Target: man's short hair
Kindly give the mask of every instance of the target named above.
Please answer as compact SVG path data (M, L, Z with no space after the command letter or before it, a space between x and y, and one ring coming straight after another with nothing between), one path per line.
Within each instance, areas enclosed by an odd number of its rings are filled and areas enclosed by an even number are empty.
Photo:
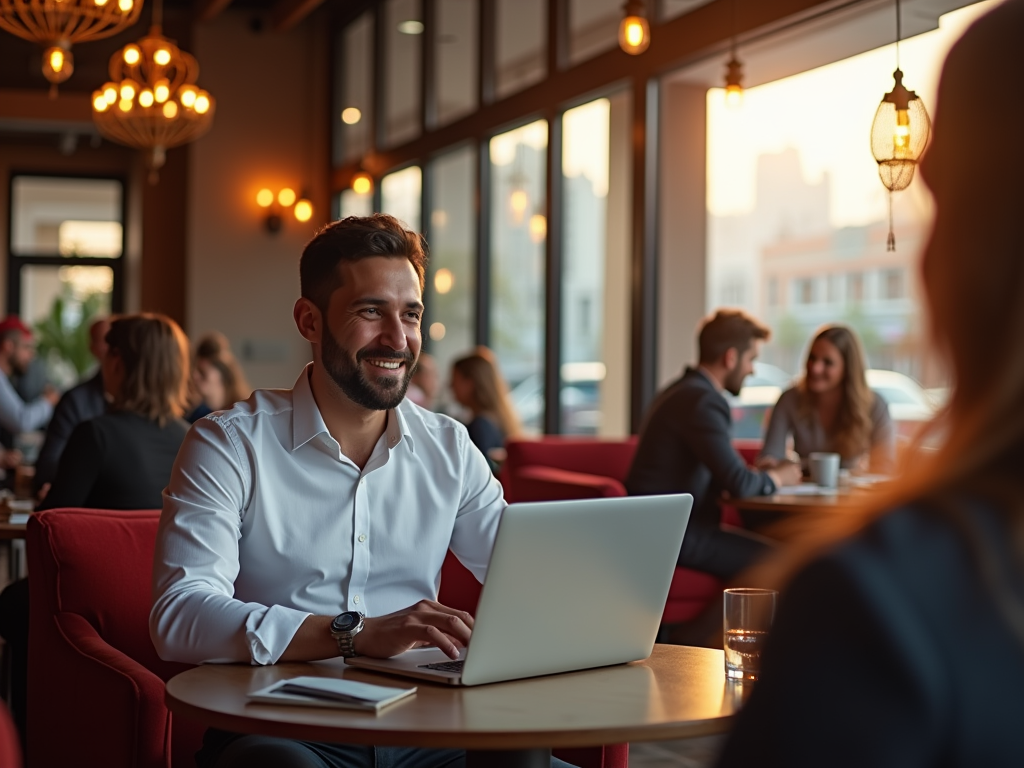
M425 273L428 256L426 242L422 236L408 229L394 216L379 213L366 217L348 217L331 223L322 228L305 247L300 260L300 294L311 301L322 311L326 311L330 296L342 284L338 266L341 261L353 262L366 258L381 256L407 258L416 271L422 292L425 284Z
M748 350L754 340L768 340L771 334L771 330L739 309L721 309L703 321L698 337L699 349L699 363L710 364L718 362L730 348L735 348L740 355Z

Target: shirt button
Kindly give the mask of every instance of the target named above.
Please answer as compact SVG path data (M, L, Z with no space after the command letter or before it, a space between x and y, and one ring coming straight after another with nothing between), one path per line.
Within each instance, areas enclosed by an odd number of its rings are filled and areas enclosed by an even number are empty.
M358 540L360 543L365 542L367 538L365 534L362 534L358 536Z
M361 479L360 478L359 484L361 487L365 486L365 478Z
M361 599L360 596L356 595L355 597L354 595L353 601L354 603L359 604Z

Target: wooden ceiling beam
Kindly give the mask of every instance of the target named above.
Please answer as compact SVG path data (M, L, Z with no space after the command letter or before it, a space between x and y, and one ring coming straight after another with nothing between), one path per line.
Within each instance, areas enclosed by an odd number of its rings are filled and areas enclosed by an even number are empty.
M279 0L271 7L271 27L276 31L286 31L299 23L323 3L323 0Z
M216 17L230 6L231 0L195 0L193 15L196 22L210 21Z
M92 123L92 117L90 93L60 91L56 98L50 98L46 89L0 89L0 120L18 120L32 122L49 122Z

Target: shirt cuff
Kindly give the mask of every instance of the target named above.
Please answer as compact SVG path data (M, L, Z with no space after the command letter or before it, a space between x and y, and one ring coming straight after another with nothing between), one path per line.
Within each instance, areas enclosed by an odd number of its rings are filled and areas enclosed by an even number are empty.
M247 617L245 637L253 665L276 664L292 640L303 622L312 614L275 604L264 611L256 611Z

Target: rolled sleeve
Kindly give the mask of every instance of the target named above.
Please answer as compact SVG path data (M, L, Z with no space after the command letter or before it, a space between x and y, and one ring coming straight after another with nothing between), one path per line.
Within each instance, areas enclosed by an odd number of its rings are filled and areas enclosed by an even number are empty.
M502 512L507 505L504 499L502 486L493 474L484 456L472 443L465 429L459 429L458 445L463 471L463 481L459 507L453 531L450 548L463 565L482 583L485 577Z
M150 617L150 635L157 651L163 659L188 663L234 662L247 661L255 665L276 663L309 613L281 606L270 606L243 602L234 598L234 584L239 572L239 540L254 467L229 423L212 418L198 421L189 432L178 455L168 488L164 492L164 503L157 537L153 576L153 606Z

